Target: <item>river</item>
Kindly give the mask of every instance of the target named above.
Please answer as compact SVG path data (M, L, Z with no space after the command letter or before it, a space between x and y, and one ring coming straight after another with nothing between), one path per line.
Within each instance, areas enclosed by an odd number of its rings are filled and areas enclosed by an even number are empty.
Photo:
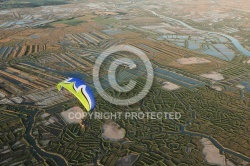
M155 15L163 19L166 19L171 21L175 21L181 24L185 27L189 29L205 33L212 34L220 35L225 37L231 41L231 42L237 49L239 51L246 56L249 56L250 58L250 51L244 48L239 41L235 38L229 35L217 32L206 31L204 30L197 29L189 25L182 21L169 17L168 17L158 14L155 12L151 10L147 10L151 12Z
M56 164L60 166L68 166L67 162L63 157L59 155L54 153L48 152L44 150L38 145L37 146L37 142L31 133L34 125L34 121L36 114L37 116L38 111L33 110L31 111L27 110L24 108L22 108L22 111L28 113L28 121L26 121L28 125L26 128L25 134L24 137L31 146L32 146L31 149L32 154L36 157L37 160L41 161L43 160L40 156L53 159Z
M193 132L185 130L185 127L190 126L190 122L192 122L194 121L196 117L194 113L193 115L194 112L192 112L192 116L191 120L186 123L186 125L183 125L178 123L174 120L171 120L173 123L178 124L180 128L180 132L167 132L165 133L172 134L183 134L191 136L195 136L202 137L209 139L213 144L214 146L220 150L220 153L226 153L231 154L245 161L250 162L250 157L244 155L229 149L222 146L217 140L212 137L201 133ZM184 107L186 107L187 110L191 112L192 111L190 107L187 106L187 105L179 96L175 95L175 97L177 97ZM172 94L174 94L173 92Z
M220 153L224 153L224 152L235 156L245 161L250 162L250 158L244 155L234 151L227 148L225 148L216 140L212 137L210 136L206 136L208 135L193 132L187 131L185 130L184 126L181 125L181 130L180 134L183 134L192 136L196 136L203 137L208 139L212 142L214 146L220 150Z

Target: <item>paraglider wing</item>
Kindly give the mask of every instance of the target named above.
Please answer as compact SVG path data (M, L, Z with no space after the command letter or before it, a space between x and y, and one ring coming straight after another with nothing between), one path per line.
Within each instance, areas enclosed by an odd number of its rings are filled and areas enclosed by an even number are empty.
M95 105L94 95L93 94L91 90L85 83L85 82L77 78L70 78L66 80L62 82L61 82L57 85L57 89L60 91L63 88L67 89L70 92L75 96L78 98L78 99L83 105L87 111L89 111L93 109Z

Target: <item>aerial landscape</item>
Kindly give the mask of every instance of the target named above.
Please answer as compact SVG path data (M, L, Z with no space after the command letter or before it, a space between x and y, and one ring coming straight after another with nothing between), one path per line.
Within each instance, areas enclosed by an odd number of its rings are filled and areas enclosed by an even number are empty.
M168 166L250 166L250 0L137 0L131 1L123 0L0 0L0 166Z

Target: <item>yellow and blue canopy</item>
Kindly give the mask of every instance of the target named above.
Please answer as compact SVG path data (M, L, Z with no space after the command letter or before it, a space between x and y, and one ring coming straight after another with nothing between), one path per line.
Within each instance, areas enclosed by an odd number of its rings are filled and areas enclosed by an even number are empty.
M60 91L63 88L67 89L70 92L75 96L78 98L78 99L83 105L87 111L91 111L94 108L95 104L94 95L91 90L84 81L81 80L77 78L70 78L66 80L61 82L57 85L57 89Z

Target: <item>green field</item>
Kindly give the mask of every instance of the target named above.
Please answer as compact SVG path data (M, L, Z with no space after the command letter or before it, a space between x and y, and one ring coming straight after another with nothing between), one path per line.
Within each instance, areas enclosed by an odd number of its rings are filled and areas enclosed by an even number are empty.
M118 21L118 20L112 17L106 17L101 16L94 18L94 21L98 22L96 23L104 24L108 24L117 23Z
M17 8L32 7L36 7L50 5L56 5L67 4L67 1L65 0L30 0L22 1L22 2L18 0L4 0L2 6L1 4L0 9L4 9Z

